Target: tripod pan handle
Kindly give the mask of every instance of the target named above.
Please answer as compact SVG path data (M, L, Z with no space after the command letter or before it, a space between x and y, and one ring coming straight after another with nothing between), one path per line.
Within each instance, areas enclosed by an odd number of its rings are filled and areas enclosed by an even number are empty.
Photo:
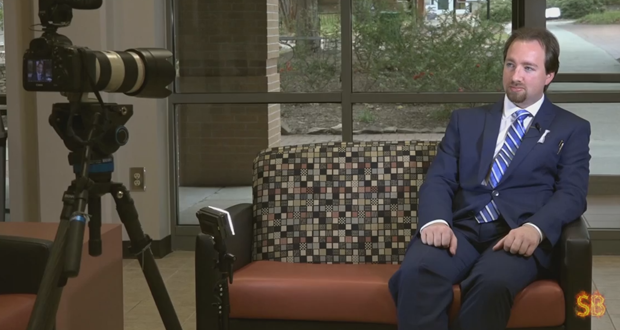
M67 234L66 249L66 256L64 271L65 275L69 277L76 277L78 274L80 269L82 253L82 248L84 236L85 226L87 219L86 214L76 213L71 217L69 227Z

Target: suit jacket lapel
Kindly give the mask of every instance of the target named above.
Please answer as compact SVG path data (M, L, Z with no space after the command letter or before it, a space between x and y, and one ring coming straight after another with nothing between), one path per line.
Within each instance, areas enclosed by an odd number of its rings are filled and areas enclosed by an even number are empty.
M503 110L503 98L502 100L494 104L486 113L484 121L484 130L482 138L482 143L480 159L480 164L477 182L482 182L485 178L489 171L494 157L494 152L496 147Z
M536 144L544 132L546 128L550 127L552 121L555 115L555 112L553 106L546 96L541 107L536 116L532 119L530 127L526 133L517 151L515 156L506 170L500 181L505 181L507 177L511 175L514 171L525 158ZM540 128L540 132L535 126L537 122Z

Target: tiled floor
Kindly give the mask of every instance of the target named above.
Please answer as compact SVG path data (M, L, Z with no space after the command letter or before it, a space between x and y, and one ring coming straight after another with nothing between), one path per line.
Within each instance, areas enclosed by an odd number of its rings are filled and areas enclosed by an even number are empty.
M194 256L193 252L175 252L170 255L157 261L162 275L184 330L195 330ZM124 271L125 303L125 330L165 330L143 275L136 260L125 260ZM620 256L594 256L593 286L605 297L606 313L602 318L592 318L592 330L620 330L620 275Z
M163 278L179 319L184 330L195 330L195 307L194 256L193 252L178 251L156 261ZM125 330L165 330L156 306L143 273L137 260L124 260L124 298L125 320Z

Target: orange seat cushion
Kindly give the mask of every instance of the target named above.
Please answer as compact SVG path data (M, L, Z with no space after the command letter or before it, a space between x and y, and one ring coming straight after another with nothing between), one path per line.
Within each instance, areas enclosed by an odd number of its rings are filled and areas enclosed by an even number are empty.
M36 295L32 294L0 294L0 329L5 330L26 330L28 325L30 316L32 312L36 298Z
M532 283L524 289L516 296L507 328L549 327L558 326L564 324L565 318L565 296L560 286L556 281L548 280L539 280Z
M230 318L355 322L389 324L397 324L396 309L388 288L388 280L400 266L389 264L321 264L289 263L273 261L256 261L235 272L229 291L230 295ZM564 297L561 289L557 283L550 281L536 281L526 288L516 298L508 327L556 326L564 323ZM449 312L451 318L457 316L461 300L460 287L455 284L453 304Z

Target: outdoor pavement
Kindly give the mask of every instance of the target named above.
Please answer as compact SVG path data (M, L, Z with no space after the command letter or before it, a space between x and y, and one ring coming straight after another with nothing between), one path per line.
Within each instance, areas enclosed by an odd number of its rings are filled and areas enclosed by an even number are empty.
M553 21L547 23L547 27L556 37L560 44L560 72L567 73L620 73L620 63L616 59L620 57L613 57L605 48L609 45L617 45L620 49L620 25L616 25L617 31L615 38L610 35L607 41L599 39L588 41L583 38L574 32L582 30L593 32L593 28L583 28L579 25L572 24L572 21ZM605 28L599 28L605 31ZM616 47L608 47L611 49Z

